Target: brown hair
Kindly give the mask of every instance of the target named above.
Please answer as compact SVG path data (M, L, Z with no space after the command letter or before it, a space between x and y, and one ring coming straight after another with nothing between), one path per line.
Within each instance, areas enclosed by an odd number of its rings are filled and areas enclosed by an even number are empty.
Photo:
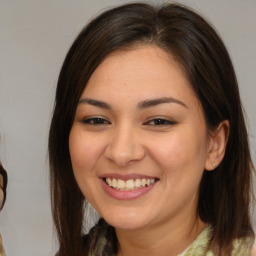
M254 236L249 217L249 211L253 166L250 155L247 132L234 69L228 53L222 41L214 29L200 16L192 10L179 4L168 4L158 7L140 3L123 5L107 11L94 19L81 31L68 52L61 70L57 86L55 106L49 136L49 152L52 206L54 222L56 227L60 245L59 255L78 255L81 245L82 225L86 200L79 189L73 174L69 152L68 140L78 101L91 75L104 58L114 51L138 44L150 44L155 45L174 56L183 68L190 83L202 105L209 131L213 129L223 120L230 120L230 133L225 156L221 164L212 172L204 172L200 187L198 211L200 218L204 221L211 224L213 228L211 246L219 255L229 255L233 239L248 236Z
M1 163L0 161L0 174L3 178L3 187L0 188L4 191L3 192L4 195L2 204L0 205L0 209L1 211L5 203L6 199L6 192L8 180L7 173L5 169L3 167Z

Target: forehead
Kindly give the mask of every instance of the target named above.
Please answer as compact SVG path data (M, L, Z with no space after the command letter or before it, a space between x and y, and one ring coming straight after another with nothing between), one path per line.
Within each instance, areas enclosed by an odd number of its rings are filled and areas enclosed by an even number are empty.
M160 79L160 78L173 71L178 75L185 78L185 74L181 68L179 63L176 61L172 55L164 51L158 47L153 45L140 45L115 51L109 54L103 61L96 69L92 75L90 80L95 79L98 73L101 73L101 78L109 78L114 75L116 79L120 77L125 78L131 78L133 77L137 79L141 77L141 79L145 79L144 75L145 73L155 77Z
M156 97L163 97L167 96L166 94L171 97L193 97L189 100L195 100L197 98L180 64L174 59L172 55L155 46L149 45L145 45L116 51L107 56L105 59L96 69L89 80L82 95L82 96L99 97L103 100L107 97L114 99L121 96L126 97L138 97L138 100L143 100L148 97L152 98L152 95Z

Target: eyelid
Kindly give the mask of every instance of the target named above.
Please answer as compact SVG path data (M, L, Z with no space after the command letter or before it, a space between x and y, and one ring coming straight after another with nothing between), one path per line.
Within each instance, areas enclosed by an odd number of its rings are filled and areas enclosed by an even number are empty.
M156 116L157 117L152 117L142 124L145 125L160 126L168 126L175 125L177 122L166 117ZM157 122L155 121L159 121L159 124L153 123L155 124L149 124L152 122Z
M79 121L82 123L86 125L96 125L94 126L102 125L106 125L111 124L111 122L107 120L107 118L100 116L86 116L88 117L84 117ZM89 121L93 121L96 123L91 122ZM102 123L100 122L99 121L102 121ZM97 122L95 122L96 120ZM97 123L98 121L99 123Z

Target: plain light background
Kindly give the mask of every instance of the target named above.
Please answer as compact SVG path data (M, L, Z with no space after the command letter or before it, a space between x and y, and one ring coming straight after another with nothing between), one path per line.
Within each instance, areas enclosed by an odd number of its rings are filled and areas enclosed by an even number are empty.
M80 30L88 21L102 10L115 5L128 2L119 0L71 0L0 0L0 130L1 136L0 157L8 172L9 177L8 196L6 205L0 216L0 232L2 233L5 247L8 256L41 256L54 255L57 249L57 245L53 230L50 208L48 176L47 149L47 138L53 104L56 82L63 59L69 47ZM187 3L210 20L220 33L229 51L237 73L242 98L248 117L250 139L253 158L255 163L256 141L256 103L255 99L256 91L256 0L188 0L178 2ZM164 1L151 1L159 4Z

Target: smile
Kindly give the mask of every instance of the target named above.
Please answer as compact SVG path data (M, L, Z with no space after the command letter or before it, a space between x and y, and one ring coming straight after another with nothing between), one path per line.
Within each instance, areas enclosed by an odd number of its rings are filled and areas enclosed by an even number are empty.
M142 188L147 187L155 183L156 181L156 179L151 179L145 178L139 179L141 178L125 180L112 178L107 177L107 178L104 179L107 185L119 191L129 191L136 190Z
M111 197L118 200L131 200L139 198L147 194L152 190L153 190L157 183L159 183L160 179L156 177L140 175L141 174L133 174L125 175L114 173L116 174L106 174L99 177L101 182L101 184L105 192Z

